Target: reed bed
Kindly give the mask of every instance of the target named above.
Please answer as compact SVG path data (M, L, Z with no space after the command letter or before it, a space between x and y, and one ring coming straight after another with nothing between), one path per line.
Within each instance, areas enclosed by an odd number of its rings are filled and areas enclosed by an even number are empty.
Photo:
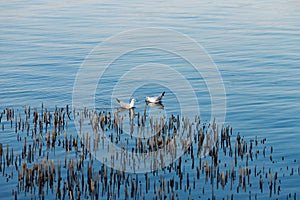
M10 134L16 137L16 144L0 142L0 172L5 181L14 183L15 187L11 188L12 198L17 199L151 199L195 199L199 198L210 199L234 199L239 198L258 199L262 197L296 199L297 191L293 193L285 193L282 184L286 176L300 176L300 165L297 166L297 160L278 171L277 163L284 162L284 156L279 159L274 154L275 148L267 144L267 139L256 136L247 139L227 125L219 125L214 122L210 123L202 122L199 116L195 116L191 119L187 117L172 115L168 117L155 118L143 113L124 113L71 108L67 105L62 108L47 108L43 105L39 108L33 108L26 106L22 109L4 108L0 114L1 135ZM163 154L157 154L153 159L146 163L133 157L133 153L143 155L157 152L162 149L168 153L167 157L173 161L167 165ZM94 151L106 149L110 156L110 160L96 160ZM131 173L141 171L146 165L151 167L149 171L141 173ZM74 122L79 123L76 131ZM105 141L114 145L108 146Z

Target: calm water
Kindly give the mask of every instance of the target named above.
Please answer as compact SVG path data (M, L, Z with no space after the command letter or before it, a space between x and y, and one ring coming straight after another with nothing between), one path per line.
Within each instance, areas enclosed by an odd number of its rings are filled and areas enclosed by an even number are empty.
M97 45L118 33L138 28L150 27L167 28L187 35L199 43L207 52L219 69L225 86L227 107L225 122L247 137L255 136L266 137L269 143L276 148L275 157L280 158L284 155L288 158L277 167L283 167L296 160L295 167L300 164L299 132L300 116L300 3L296 1L286 1L280 0L259 2L247 1L235 1L231 2L191 1L187 2L175 1L170 4L164 1L151 1L146 4L136 1L115 3L111 1L85 1L60 1L59 3L51 1L13 1L1 2L0 13L0 106L1 110L7 107L22 108L25 104L34 107L40 106L42 102L48 107L71 105L74 82L78 71L86 58ZM111 98L114 87L125 72L136 66L157 63L170 66L183 74L193 87L200 107L202 120L210 120L211 99L204 78L197 75L185 60L169 52L150 49L144 49L125 54L113 62L110 68L105 72L96 89L95 107L100 109L117 106ZM139 86L131 96L119 96L125 101L132 96L139 98L137 109L143 109L143 97L150 93L159 94L162 90L166 90L165 109L162 114L178 113L178 104L180 100L176 99L176 92L172 92L167 86L175 86L172 77L168 77L166 71L162 71L169 85L162 85L158 83L144 83L140 79L135 84ZM300 175L295 178L285 180L282 185L287 193L299 190ZM105 53L113 52L132 45L126 42L121 44L115 43ZM0 143L14 144L15 136L1 136ZM184 109L193 110L191 103L187 100L184 105ZM143 76L144 72L139 70L137 76ZM186 48L184 44L177 43L178 47ZM179 93L186 89L179 87ZM147 35L142 39L147 42ZM199 56L191 53L193 58ZM165 38L160 38L163 44ZM0 187L4 187L1 180ZM9 194L12 188L8 188Z

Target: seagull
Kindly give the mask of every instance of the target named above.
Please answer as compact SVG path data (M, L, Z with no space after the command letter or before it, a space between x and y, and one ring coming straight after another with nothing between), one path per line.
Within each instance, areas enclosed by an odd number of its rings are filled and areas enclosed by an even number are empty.
M165 93L165 92L166 91L162 92L162 94L158 96L152 97L148 97L148 95L145 99L146 102L153 103L157 103L161 102L162 99Z
M122 108L126 109L130 109L134 108L135 101L136 103L137 101L137 100L133 98L130 103L130 104L120 101L117 97L116 99L117 101Z

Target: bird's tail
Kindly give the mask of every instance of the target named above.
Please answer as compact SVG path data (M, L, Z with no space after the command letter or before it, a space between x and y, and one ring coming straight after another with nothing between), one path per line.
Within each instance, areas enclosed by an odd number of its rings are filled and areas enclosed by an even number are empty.
M163 97L165 95L165 91L163 91L161 95Z
M119 104L120 102L120 101L117 97L116 99Z

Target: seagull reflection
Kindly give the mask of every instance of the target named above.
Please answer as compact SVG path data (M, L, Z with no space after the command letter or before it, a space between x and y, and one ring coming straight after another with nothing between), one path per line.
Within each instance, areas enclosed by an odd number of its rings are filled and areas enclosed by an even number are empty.
M164 106L161 102L155 103L150 102L146 102L146 104L147 106L156 107L159 109L164 110Z

